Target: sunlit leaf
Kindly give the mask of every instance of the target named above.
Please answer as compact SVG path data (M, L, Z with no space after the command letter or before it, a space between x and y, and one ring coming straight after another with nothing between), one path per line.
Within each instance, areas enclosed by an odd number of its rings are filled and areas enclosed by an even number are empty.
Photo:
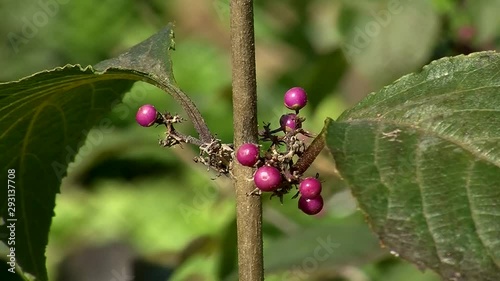
M371 94L359 104L339 117L337 121L327 120L326 140L335 160L339 172L348 183L374 230L389 250L423 268L433 269L447 280L500 280L500 55L494 52L483 52L470 55L442 59L429 64L419 73L405 76L391 85Z

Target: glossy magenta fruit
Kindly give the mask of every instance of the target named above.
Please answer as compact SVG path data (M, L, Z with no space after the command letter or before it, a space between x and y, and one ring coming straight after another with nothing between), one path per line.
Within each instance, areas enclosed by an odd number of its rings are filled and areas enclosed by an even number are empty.
M323 208L324 202L323 203L323 198L320 196L317 197L312 199L307 199L303 197L300 197L298 201L298 208L304 212L305 214L312 215L318 214Z
M293 87L286 92L284 96L284 105L288 108L294 110L299 110L304 107L307 103L307 94L305 90L303 88L299 87Z
M245 143L239 147L236 153L236 158L241 165L251 167L255 165L259 158L259 147L256 145L252 143Z
M281 129L285 132L296 130L296 129L301 128L301 121L296 114L292 113L288 114L286 114L281 116L280 119L280 125Z
M281 175L280 171L276 168L271 166L263 166L256 170L254 177L254 182L257 188L261 190L266 192L273 191L277 189L281 182Z
M136 120L138 124L144 127L148 127L154 124L155 121L157 116L157 111L153 105L147 104L142 106L138 109L138 110L136 114Z
M313 177L308 177L301 181L299 185L299 192L301 196L302 197L306 199L312 199L317 197L320 196L320 195L322 188L321 182L317 179Z

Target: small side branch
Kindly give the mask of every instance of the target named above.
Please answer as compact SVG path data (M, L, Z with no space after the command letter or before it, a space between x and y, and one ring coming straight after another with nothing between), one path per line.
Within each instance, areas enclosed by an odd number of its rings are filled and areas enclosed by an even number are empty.
M194 128L195 128L199 135L200 140L204 143L208 143L211 142L213 137L204 119L196 106L188 96L178 88L168 83L158 83L154 80L155 85L167 92L182 106L189 118L193 123Z
M300 175L304 173L311 165L323 149L325 146L325 141L324 132L321 132L313 141L307 148L298 160L291 169L292 173Z

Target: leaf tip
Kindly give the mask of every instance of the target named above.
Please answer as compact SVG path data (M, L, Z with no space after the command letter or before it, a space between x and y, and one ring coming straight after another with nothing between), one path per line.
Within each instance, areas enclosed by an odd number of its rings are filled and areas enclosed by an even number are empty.
M175 34L174 30L175 24L173 23L169 23L166 28L169 30L169 36L170 42L168 50L174 50L175 52Z

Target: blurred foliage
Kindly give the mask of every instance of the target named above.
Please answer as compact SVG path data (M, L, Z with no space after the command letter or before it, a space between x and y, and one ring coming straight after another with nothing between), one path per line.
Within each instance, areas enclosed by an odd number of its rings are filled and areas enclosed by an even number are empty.
M174 270L170 280L233 280L236 272L234 226L234 201L230 180L223 178L212 179L215 175L190 161L197 151L189 147L169 149L158 148L157 140L162 134L161 128L141 128L134 123L135 110L142 104L151 103L161 110L183 113L168 95L148 85L137 83L110 115L116 128L97 145L87 144L87 154L79 162L71 164L69 176L62 181L62 192L58 197L47 250L50 278L56 280L66 258L83 248L121 242L131 246L136 256ZM276 127L280 115L286 112L282 104L282 94L292 86L303 86L309 92L311 103L303 112L307 120L305 128L318 132L327 116L334 118L366 95L406 73L416 71L434 58L482 50L500 47L500 19L495 12L500 9L498 0L464 1L445 0L423 1L363 1L299 0L269 1L257 0L255 4L259 122L270 122ZM92 0L84 1L22 1L2 1L0 8L3 23L0 28L4 43L0 47L0 59L4 66L0 72L0 81L16 80L37 71L71 63L92 64L113 56L148 37L170 21L176 23L176 50L173 54L174 72L179 85L198 105L212 131L228 143L232 138L231 85L229 37L229 0L197 1L193 0L173 1ZM294 200L287 197L283 205L264 196L265 258L276 255L275 245L319 236L314 229L323 233L340 225L355 226L349 235L354 242L368 235L355 230L364 225L351 196L335 173L334 165L326 154L319 157L309 173L321 173L327 198L325 211L314 217L307 217L298 210ZM312 280L401 280L424 281L439 280L432 272L421 273L414 266L386 254L369 256L361 263L330 267L331 259L317 262L317 270L303 270L313 256L313 249L303 250L291 260L283 252L281 266L265 272L270 280ZM102 270L115 277L122 269L111 266ZM186 123L179 130L193 134L193 129Z

